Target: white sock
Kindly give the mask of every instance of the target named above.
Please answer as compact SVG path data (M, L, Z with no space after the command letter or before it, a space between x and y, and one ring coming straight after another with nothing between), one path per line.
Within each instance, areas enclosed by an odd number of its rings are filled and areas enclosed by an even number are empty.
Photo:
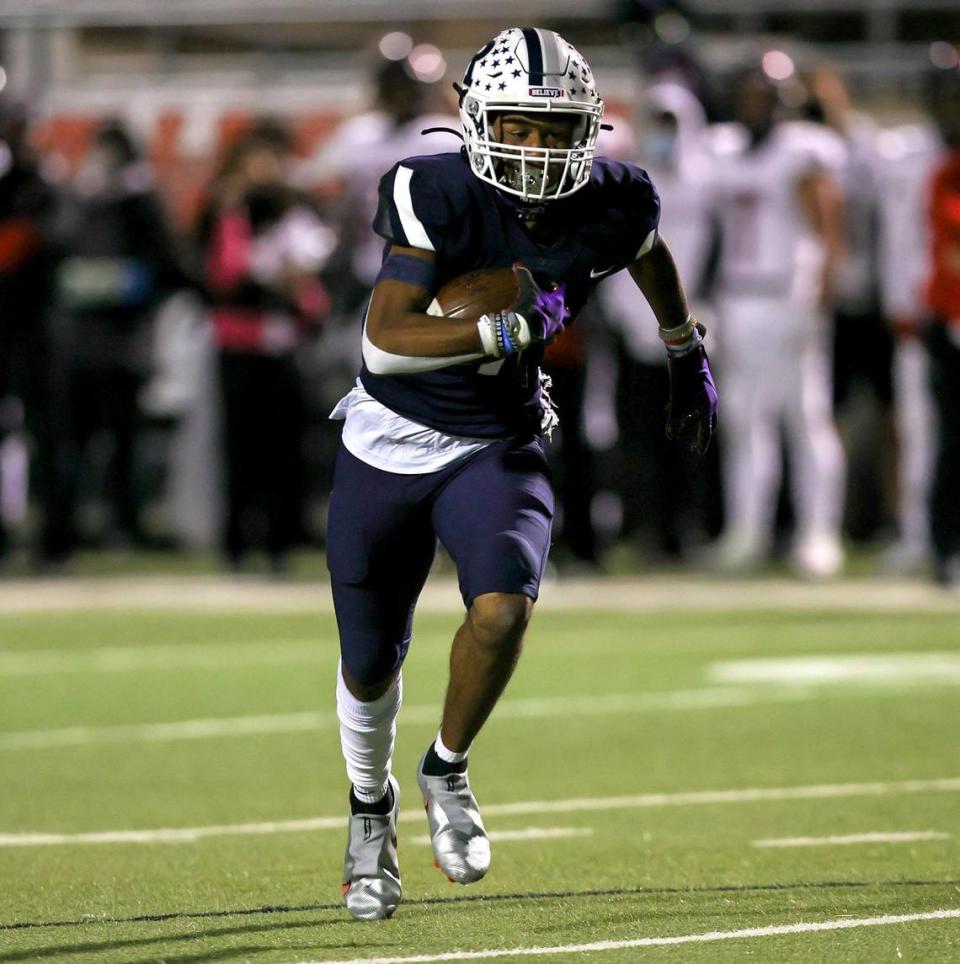
M441 760L450 763L459 763L467 759L469 748L465 751L461 752L456 752L447 748L443 742L439 732L434 745L434 750Z
M338 664L336 696L342 752L346 763L347 774L352 783L357 800L367 803L375 803L382 799L387 791L395 742L396 720L402 701L402 678L400 673L392 686L377 700L370 702L358 701L349 691L343 679L341 668Z

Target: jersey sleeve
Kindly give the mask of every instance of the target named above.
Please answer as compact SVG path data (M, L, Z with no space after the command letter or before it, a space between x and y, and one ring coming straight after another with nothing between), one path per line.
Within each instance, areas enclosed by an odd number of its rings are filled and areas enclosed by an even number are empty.
M826 173L837 179L842 177L848 161L848 150L842 139L830 130L806 123L799 131L800 136L797 137L801 162L801 176L822 172Z
M378 235L393 244L438 252L443 249L451 217L451 206L440 185L440 180L430 168L413 162L400 162L385 175L380 182L378 210L372 226Z
M624 253L630 255L631 261L636 260L646 254L652 247L658 236L661 205L659 195L647 172L632 164L626 164L624 200L628 216L627 222L631 227L629 242L630 251Z

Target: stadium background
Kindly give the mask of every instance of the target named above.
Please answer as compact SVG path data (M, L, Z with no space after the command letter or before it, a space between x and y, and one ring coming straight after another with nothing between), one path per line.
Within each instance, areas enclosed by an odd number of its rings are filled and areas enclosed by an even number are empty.
M418 804L406 790L400 834L407 900L392 923L367 929L349 923L339 901L345 787L332 707L337 640L321 553L312 549L285 581L223 575L215 552L221 497L211 399L197 400L214 365L197 309L173 306L174 351L163 360L170 390L142 434L147 525L151 550L114 552L102 499L105 480L92 471L83 522L87 552L36 579L23 551L37 522L26 501L25 432L6 437L4 514L19 542L0 583L0 961L146 962L376 960L487 951L512 961L503 949L550 946L553 961L727 960L950 961L960 956L960 782L956 698L960 677L960 600L920 576L882 573L878 554L892 530L876 513L875 412L865 410L852 435L867 445L858 489L875 514L859 523L864 548L833 583L799 583L776 564L748 579L729 579L616 555L615 510L599 499L613 575L570 574L548 582L516 677L471 758L471 774L495 840L494 871L470 893L451 888L429 865ZM176 230L187 234L222 151L252 120L265 114L290 123L302 161L314 155L341 122L370 106L370 73L389 37L439 90L457 76L470 53L506 22L558 28L591 60L613 116L631 117L651 58L687 48L717 77L764 51L783 50L802 68L826 59L844 72L856 103L887 127L926 122L921 97L930 65L948 66L960 29L954 0L689 0L685 2L528 2L204 0L0 0L0 86L29 106L33 140L52 176L66 179L78 169L101 119L120 117L146 147ZM433 734L460 600L448 572L428 584L407 669L396 769L406 789L422 744ZM354 315L320 341L320 351L352 358L357 331ZM612 433L603 421L593 426L601 483ZM313 542L322 541L323 481L312 488Z
M465 11L450 3L256 3L114 0L33 1L0 4L0 77L6 96L28 104L33 142L49 176L68 184L84 160L97 126L106 118L122 121L146 152L173 227L181 238L190 238L204 193L227 147L257 118L272 117L289 126L300 167L297 181L322 204L333 202L337 187L311 164L341 122L371 107L371 74L384 59L409 53L409 67L432 88L432 107L452 107L450 84L477 45L504 21L525 19L570 33L596 66L610 118L634 120L645 73L677 56L690 57L706 78L701 89L714 116L723 116L722 78L764 50L782 50L794 59L798 72L825 62L837 66L851 87L854 103L887 127L922 120L922 89L931 67L954 55L947 40L960 30L955 6L948 2L781 2L611 2L538 4L478 3ZM215 413L197 397L213 378L202 337L189 325L190 307L178 303L162 319L156 362L158 378L142 399L146 417L139 433L140 506L148 542L209 550L216 546L221 516ZM314 434L307 439L307 538L321 543L331 441L321 421L356 359L352 309L331 323L317 345L303 353L314 391L311 412ZM878 480L883 456L852 452L847 535L868 543L892 539L887 481ZM588 434L599 459L593 508L605 543L616 541L619 509L605 489L616 470L609 453L615 435L608 406L586 415ZM93 446L91 484L80 501L81 529L89 546L111 541L100 500L106 455ZM8 446L4 513L23 541L29 528L25 483L16 482L23 461L15 438ZM847 431L853 449L878 449L877 423L869 411ZM720 523L708 497L707 534L715 536ZM342 358L339 380L328 378L323 363ZM170 417L180 422L178 432L168 432Z

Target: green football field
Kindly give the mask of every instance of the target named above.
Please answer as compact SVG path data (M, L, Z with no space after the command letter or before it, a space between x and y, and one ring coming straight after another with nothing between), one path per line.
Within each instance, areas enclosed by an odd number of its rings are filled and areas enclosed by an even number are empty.
M183 579L155 585L123 580L64 586L7 585L0 597L0 962L42 960L81 962L544 961L620 964L630 961L960 961L960 602L892 586L788 587L778 582L618 581L553 588L537 609L517 675L471 754L470 776L494 842L489 878L467 889L450 884L434 869L412 769L437 727L449 642L459 618L450 586L425 600L407 665L396 762L402 795L400 853L406 899L392 921L364 925L350 921L340 900L346 788L333 709L336 630L323 585L289 587Z

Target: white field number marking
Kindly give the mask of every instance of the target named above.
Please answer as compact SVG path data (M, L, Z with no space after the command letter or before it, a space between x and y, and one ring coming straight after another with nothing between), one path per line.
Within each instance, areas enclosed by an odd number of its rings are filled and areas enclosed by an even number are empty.
M818 799L934 793L960 793L960 777L925 780L796 786L792 787L694 791L675 793L656 793L632 796L519 802L484 805L484 817L535 815L548 813L599 812L613 810ZM123 830L73 834L24 832L0 834L0 847L17 847L128 843L191 843L202 838L332 830L342 830L346 825L346 818L338 816L254 823L140 830ZM422 821L422 809L400 811L400 822Z
M308 961L300 964L431 964L448 961L464 961L527 956L531 957L564 954L583 954L603 951L702 943L844 930L960 918L960 909L949 908L920 913L882 916L867 918L845 918L816 922L765 926L732 931L718 931L667 937L648 937L635 939L551 946L502 948L471 951L456 951L408 956L352 958L333 961Z
M518 842L536 840L561 839L568 838L590 836L594 833L592 828L558 827L544 828L529 827L522 830L510 831L491 831L487 833L491 842ZM430 836L419 836L410 839L412 843L429 846L431 842Z
M712 682L727 684L770 684L803 686L833 684L872 684L906 686L920 684L960 684L960 653L942 652L846 655L756 659L713 662L709 668L709 676Z
M903 843L927 841L940 841L950 839L952 834L935 831L920 831L918 832L872 832L859 834L760 839L752 842L753 847L764 848L782 848L828 846L838 846L877 843Z

